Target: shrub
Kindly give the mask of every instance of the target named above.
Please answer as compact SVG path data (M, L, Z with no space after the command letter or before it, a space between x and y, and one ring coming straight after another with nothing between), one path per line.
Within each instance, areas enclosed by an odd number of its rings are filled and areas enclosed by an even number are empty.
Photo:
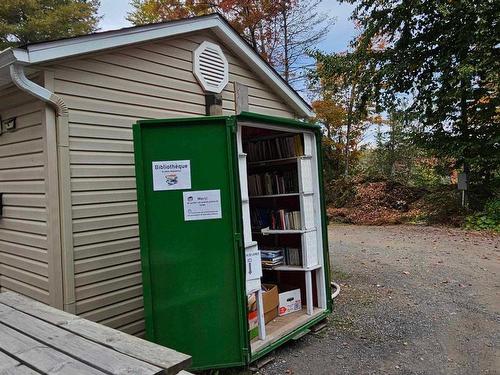
M465 228L473 230L492 230L500 233L500 199L492 199L486 203L483 211L478 213L473 214L466 217L465 224Z

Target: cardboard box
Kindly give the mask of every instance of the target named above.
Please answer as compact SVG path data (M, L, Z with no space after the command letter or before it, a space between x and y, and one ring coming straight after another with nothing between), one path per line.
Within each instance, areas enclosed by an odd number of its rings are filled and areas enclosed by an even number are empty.
M262 293L264 316L265 322L266 324L278 316L278 308L279 302L278 293L278 289L277 285L271 284L262 284L262 288L266 290Z
M300 311L302 308L301 296L300 289L295 289L290 291L279 293L279 317L293 312Z

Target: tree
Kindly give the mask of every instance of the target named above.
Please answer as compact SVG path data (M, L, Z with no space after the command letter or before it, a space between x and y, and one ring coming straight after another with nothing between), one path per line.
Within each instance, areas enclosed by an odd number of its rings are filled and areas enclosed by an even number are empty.
M374 55L380 53L378 48L374 48L370 45L364 45L359 37L352 45L352 50L347 52L328 54L317 51L313 53L316 63L316 69L309 73L312 87L316 87L316 91L319 91L321 97L325 98L344 108L345 112L344 175L348 177L350 170L350 154L353 144L353 133L357 134L362 133L369 122L380 121L379 115L373 117L374 111L370 108L375 97L375 87L370 78L376 74L377 68L375 62Z
M462 168L468 174L473 185L487 187L490 195L498 185L500 156L499 90L500 76L500 50L498 46L500 38L500 2L493 0L478 1L470 0L424 0L420 1L402 0L397 2L374 0L344 0L357 5L352 17L362 28L362 42L365 47L382 36L386 42L384 50L376 56L378 70L370 78L377 86L380 102L388 106L403 94L412 102L407 112L416 115L423 126L423 130L416 138L420 145L429 149L438 157L449 157L456 160L456 166Z
M97 30L99 19L97 12L99 5L99 0L1 0L0 5L0 50L8 47L46 40L86 34Z
M281 0L280 7L277 19L279 25L278 29L279 35L278 39L279 43L275 49L274 65L278 70L286 81L290 83L294 83L304 79L303 70L309 63L309 57L307 52L316 46L326 35L333 20L326 13L322 13L317 10L323 0Z
M171 20L214 13L222 14L229 22L258 53L279 71L287 82L293 82L303 77L299 73L306 62L307 55L306 51L313 46L326 34L328 17L315 9L323 0L186 0L181 2L177 0L132 0L133 11L129 13L127 19L135 25Z

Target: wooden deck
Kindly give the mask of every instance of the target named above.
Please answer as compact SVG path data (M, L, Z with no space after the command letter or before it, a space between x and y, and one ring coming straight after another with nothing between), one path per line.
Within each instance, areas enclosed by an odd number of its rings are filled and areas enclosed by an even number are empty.
M307 315L305 307L300 311L278 317L266 324L266 331L267 335L265 340L261 340L257 337L251 341L251 349L252 353L255 353L276 341L287 334L321 314L325 310L314 307L312 315Z
M192 357L84 319L74 315L55 309L12 292L0 293L0 374L67 374L98 375L107 374L150 375L154 374L185 375L190 374L183 370L190 367Z

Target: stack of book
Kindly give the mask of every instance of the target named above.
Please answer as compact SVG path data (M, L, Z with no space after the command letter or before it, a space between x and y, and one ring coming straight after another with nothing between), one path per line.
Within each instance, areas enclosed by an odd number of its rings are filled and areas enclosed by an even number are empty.
M283 209L273 210L265 208L257 208L251 210L251 219L252 227L259 229L268 228L271 230L301 230L301 224L300 211L291 211Z
M294 193L298 192L298 182L297 171L285 171L280 173L276 172L248 175L248 182L249 194L252 196L282 194Z
M287 247L285 253L285 262L287 265L294 266L302 266L302 262L301 249L297 248L293 248Z
M271 268L275 266L284 264L284 249L261 249L261 257L262 267L265 268Z
M245 152L247 153L247 157L249 162L280 159L300 156L304 154L301 136L299 134L294 136L280 137L250 142L246 146Z

